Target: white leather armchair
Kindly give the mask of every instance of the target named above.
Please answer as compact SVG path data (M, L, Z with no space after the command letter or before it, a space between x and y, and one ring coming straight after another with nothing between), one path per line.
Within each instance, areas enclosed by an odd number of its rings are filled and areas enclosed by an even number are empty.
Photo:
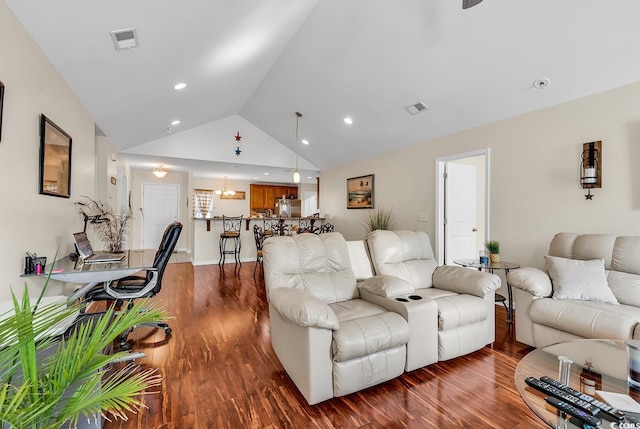
M282 365L310 405L338 396L342 396L389 380L403 374L406 358L406 346L409 336L409 326L402 316L360 298L345 239L338 233L302 234L292 237L271 237L265 240L263 250L265 281L269 303L272 345Z
M366 240L372 263L376 274L397 277L411 284L415 290L408 297L420 297L422 301L433 300L437 309L433 314L433 320L427 322L427 328L415 333L412 327L412 336L418 336L415 342L423 341L420 347L432 350L432 355L437 354L438 361L446 360L472 352L481 348L495 341L494 294L501 282L499 277L489 273L456 266L439 266L435 260L428 235L421 231L391 231L377 230L368 234ZM383 300L388 300L362 289L363 298L384 305ZM413 337L408 345L412 345Z

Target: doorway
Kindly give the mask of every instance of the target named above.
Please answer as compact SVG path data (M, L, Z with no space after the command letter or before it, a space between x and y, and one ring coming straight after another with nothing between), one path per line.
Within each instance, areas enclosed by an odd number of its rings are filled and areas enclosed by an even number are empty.
M144 183L142 187L142 249L157 249L162 238L165 228L171 223L178 220L179 212L178 199L180 186L177 184L162 184Z
M477 259L479 250L483 248L489 236L489 148L436 159L436 257L439 263L452 265L454 260L461 259Z

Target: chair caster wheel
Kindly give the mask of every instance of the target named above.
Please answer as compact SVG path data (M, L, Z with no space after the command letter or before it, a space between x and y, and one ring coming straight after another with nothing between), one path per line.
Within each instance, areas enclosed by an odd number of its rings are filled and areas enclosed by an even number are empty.
M164 331L166 336L170 336L172 333L172 329L170 328L165 328Z

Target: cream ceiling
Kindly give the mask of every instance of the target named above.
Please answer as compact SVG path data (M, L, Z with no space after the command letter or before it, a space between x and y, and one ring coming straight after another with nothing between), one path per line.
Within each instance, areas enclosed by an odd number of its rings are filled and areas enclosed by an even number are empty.
M640 80L640 57L638 53L640 2L636 0L486 0L472 9L462 10L461 0L135 0L88 1L84 0L4 0L95 118L97 126L126 157L133 167L151 169L160 163L175 171L193 171L195 175L266 181L290 181L295 161L295 111L303 112L299 134L311 144L298 146L303 179L312 183L319 170L592 94ZM136 28L140 47L116 52L109 32L128 28ZM430 109L413 116L403 108L421 100ZM548 78L552 83L542 91L532 85L538 78ZM240 156L235 155L237 131L241 133ZM188 83L182 92L172 89L177 82ZM167 128L175 118L182 121L168 133ZM344 125L343 117L352 116L353 126Z

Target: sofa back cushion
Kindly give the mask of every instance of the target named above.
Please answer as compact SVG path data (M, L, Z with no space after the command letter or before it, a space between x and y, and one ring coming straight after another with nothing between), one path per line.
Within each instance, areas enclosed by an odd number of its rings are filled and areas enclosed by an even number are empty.
M634 236L619 236L604 234L586 234L580 235L572 233L559 233L552 239L548 255L581 260L604 259L605 270L608 270L607 277L608 285L620 304L640 306L640 237Z
M432 279L433 273L438 265L434 258L432 247L428 235L422 231L415 231L401 230L395 231L377 230L369 233L366 238L367 245L375 273L379 275L390 275L399 277L410 283L417 289L433 287Z
M359 297L354 273L351 268L351 264L346 242L344 238L340 233L335 232L317 235L309 233L301 234L292 237L280 236L265 238L263 249L263 260L267 292L277 287L291 287L304 290L324 302L329 304Z
M373 271L370 259L367 251L365 242L362 239L357 241L347 241L348 250L352 268L356 277L356 281L362 281L373 276Z

